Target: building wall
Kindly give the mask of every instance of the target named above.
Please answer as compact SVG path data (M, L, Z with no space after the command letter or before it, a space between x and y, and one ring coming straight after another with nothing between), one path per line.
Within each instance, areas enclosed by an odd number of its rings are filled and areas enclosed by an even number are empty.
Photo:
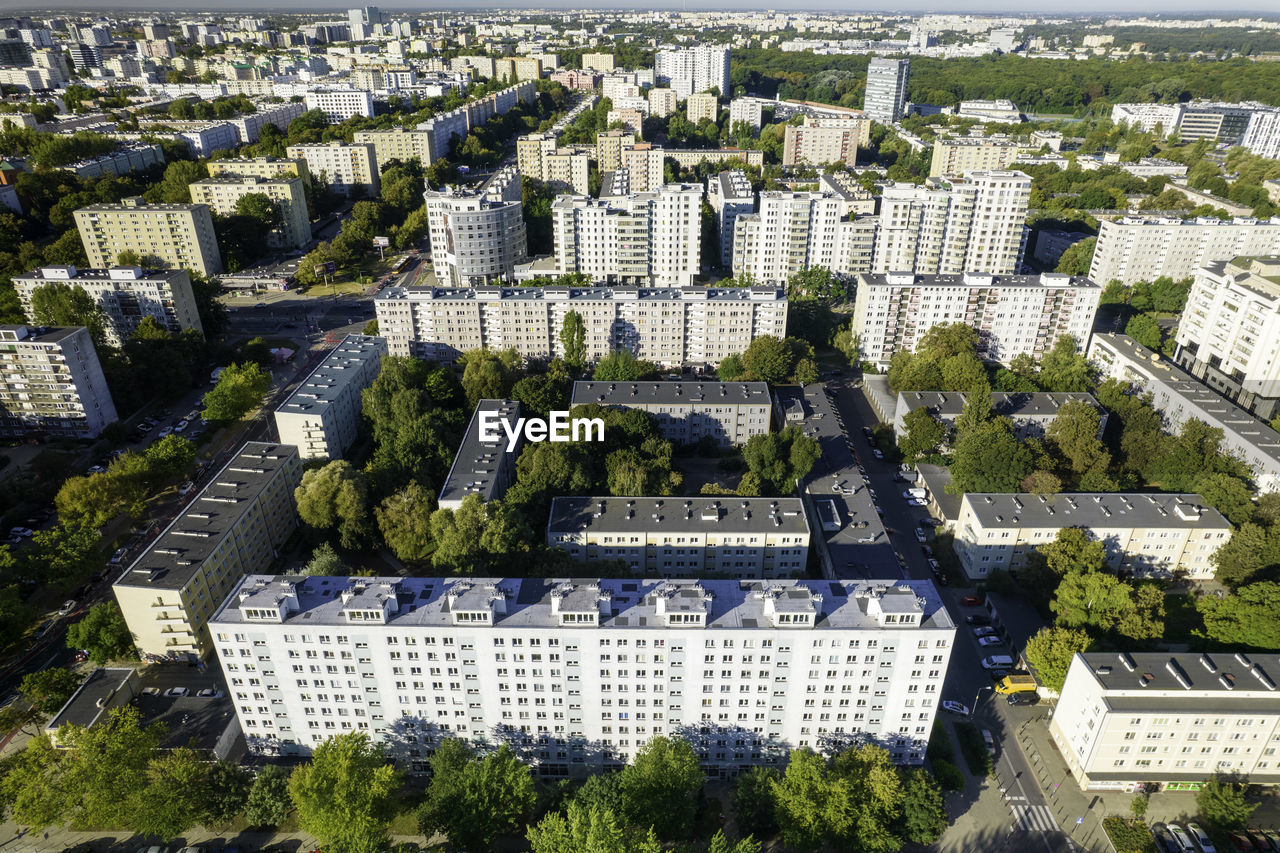
M358 191L370 198L376 197L380 189L380 176L373 144L348 144L333 142L326 144L313 144L289 146L286 151L288 157L305 159L310 175L324 178L335 192L349 195Z
M1168 276L1176 280L1192 277L1199 268L1210 262L1244 256L1280 254L1280 217L1269 220L1236 219L1230 222L1207 218L1187 220L1134 218L1102 219L1090 269L1090 278L1104 285L1115 279L1127 284Z
M264 194L273 201L281 216L281 225L267 233L267 244L273 248L299 248L310 242L312 235L303 181L296 177L270 178L213 178L192 183L189 187L193 201L198 204L206 204L215 212L222 215L234 215L239 198L251 194Z
M116 411L95 350L87 329L80 327L67 334L64 328L51 329L40 335L28 326L0 325L0 433L10 437L42 436L95 439L107 425L117 420Z
M312 373L273 414L281 443L296 446L302 459L325 458L339 460L356 439L362 420L362 391L374 383L381 369L382 357L386 355L386 341L365 336L349 336L331 351ZM324 394L321 402L317 394Z
M156 205L136 204L127 202L120 205L96 205L75 210L74 217L91 268L104 268L116 265L119 254L128 251L137 252L146 264L152 258L169 267L186 267L208 277L222 272L222 263L209 207L205 205Z

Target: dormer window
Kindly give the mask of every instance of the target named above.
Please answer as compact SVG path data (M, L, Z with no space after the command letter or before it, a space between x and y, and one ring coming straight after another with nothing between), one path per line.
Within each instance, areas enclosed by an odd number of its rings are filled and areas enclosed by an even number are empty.
M382 623L384 620L384 613L380 610L356 610L346 609L347 622L373 622Z
M455 612L455 624L467 623L474 624L488 624L490 621L490 613L486 611L463 611L461 612Z
M782 613L775 614L775 622L779 625L787 625L799 627L812 625L812 614Z
M594 626L598 624L598 613L561 613L561 625L566 626L579 625L590 626Z
M277 622L281 621L281 614L279 609L255 608L242 608L241 612L243 619L257 621L270 621Z
M701 613L669 613L667 616L667 626L682 625L688 625L700 627L704 625L705 614Z

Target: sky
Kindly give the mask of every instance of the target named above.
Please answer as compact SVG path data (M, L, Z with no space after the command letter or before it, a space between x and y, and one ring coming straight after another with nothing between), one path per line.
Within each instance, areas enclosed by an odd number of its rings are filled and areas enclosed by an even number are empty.
M649 0L641 8L632 0L566 0L511 0L499 7L513 9L536 8L569 9L580 8L653 9L781 9L789 11L813 10L902 12L1037 13L1053 15L1084 13L1130 14L1197 14L1228 18L1240 14L1277 13L1277 0L1229 0L1228 5L1215 5L1205 0L1161 0L1158 5L1140 0L1074 0L1067 9L1059 2L1016 0L929 0L915 3L910 0L888 7L880 3L851 3L846 0L803 0L796 5L758 0ZM47 10L109 10L121 12L136 9L197 10L222 12L321 11L365 4L366 0L348 3L289 0L253 3L246 0L236 0L204 6L160 0L128 0L127 4L108 0L59 0ZM389 1L376 4L382 8L428 14L455 9L497 8L492 1L464 2L457 0L446 5L399 3ZM0 0L0 7L8 5Z

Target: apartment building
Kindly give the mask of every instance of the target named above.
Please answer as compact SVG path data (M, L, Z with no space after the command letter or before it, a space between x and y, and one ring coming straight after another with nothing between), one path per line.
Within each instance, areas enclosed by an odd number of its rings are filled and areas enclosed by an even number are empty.
M857 222L844 220L844 201L834 193L813 192L761 191L757 213L741 213L734 222L732 261L735 276L748 275L764 284L785 284L793 274L819 265L842 275L869 271L870 265L858 268L848 253L858 243L849 236L852 232L874 228L874 219ZM869 244L871 231L864 242Z
M851 168L857 166L857 148L869 146L871 120L866 118L817 118L806 115L803 125L785 125L784 137L783 166L793 166L805 164L818 166L831 163L839 163Z
M1211 261L1198 270L1176 333L1177 348L1173 359L1191 374L1253 414L1270 422L1280 410L1280 255Z
M289 123L303 114L306 109L303 104L291 102L277 103L257 102L255 112L241 115L228 120L236 129L242 144L252 144L258 141L262 128L269 124L279 129L282 133L287 131Z
M631 131L616 129L598 132L596 138L597 158L599 170L603 173L617 170L622 168L622 151L635 146L635 135Z
M621 123L629 131L637 136L642 136L644 120L647 114L636 108L614 108L607 113L607 125L612 126L616 123Z
M704 92L716 88L723 97L730 93L730 50L727 46L707 45L697 45L690 48L658 50L655 57L655 83L665 84L677 92L681 99L687 98L692 94Z
M976 137L938 138L933 142L930 177L958 177L974 171L1005 170L1029 150L1027 146L1008 138Z
M956 115L963 118L974 118L984 121L1010 123L1020 123L1023 119L1023 115L1014 102L1007 99L995 99L993 100L962 100L957 107Z
M599 88L601 81L601 74L586 70L564 69L550 73L549 78L552 82L556 82L571 90L590 91Z
M1280 661L1275 655L1225 651L1201 654L1189 652L1093 652L1074 655L1049 726L1050 734L1081 790L1137 791L1152 783L1167 791L1198 790L1205 781L1221 773L1264 785L1280 784L1280 764L1275 760L1280 743L1280 694L1275 690Z
M374 112L372 92L362 89L326 89L309 91L303 96L307 111L319 109L324 112L330 124L338 124L357 115L372 119Z
M755 204L755 194L751 184L745 173L739 170L722 172L707 179L706 197L716 216L720 264L727 268L732 268L736 220L740 215L753 213Z
M428 190L424 193L434 272L439 282L455 285L479 285L512 278L516 264L527 258L527 238L522 205L521 173L515 166L509 165L497 172L478 190L469 190L451 186L438 190Z
M74 217L91 269L101 269L115 265L123 252L134 252L145 265L192 269L205 277L222 273L222 262L209 206L204 204L145 204L140 197L132 197L115 204L96 204L75 210Z
M520 174L543 181L555 189L567 190L579 195L589 195L589 171L591 155L585 150L558 147L556 134L547 132L524 135L517 140L517 164Z
M1215 570L1210 557L1229 539L1232 528L1229 522L1198 494L1075 493L1050 495L965 493L954 527L956 555L970 580L984 579L994 570L1015 571L1025 566L1030 552L1054 540L1063 527L1079 527L1105 546L1107 563L1112 569L1149 577L1185 576L1195 580L1212 580Z
M763 105L761 99L744 97L731 100L729 105L730 113L730 122L729 126L731 131L741 123L745 123L758 133L763 123Z
M704 118L713 122L717 121L719 99L715 94L708 92L690 94L686 100L686 117L692 124L696 125Z
M1179 367L1124 335L1114 334L1095 334L1090 342L1089 356L1105 378L1115 378L1127 383L1137 392L1151 395L1153 406L1162 413L1167 431L1176 432L1186 420L1193 418L1222 431L1224 450L1242 461L1251 470L1254 483L1261 493L1280 491L1280 435L1266 423L1237 406Z
M297 527L293 492L301 480L302 466L296 447L248 441L113 584L113 590L134 641L144 660L201 660L210 650L207 622L228 595L250 571L271 565L278 555L278 550Z
M1244 256L1280 255L1280 217L1264 220L1237 218L1227 221L1206 217L1189 220L1135 216L1101 220L1089 277L1105 285L1115 279L1127 284L1168 276L1176 280L1192 277L1201 268L1212 262Z
M306 160L300 157L289 158L257 157L255 158L229 158L210 160L206 165L211 178L234 177L249 178L253 177L270 179L291 176L309 180L310 176Z
M1280 109L1256 110L1252 115L1245 133L1241 141L1241 145L1255 155L1272 159L1280 159Z
M628 195L597 199L581 196L561 196L551 204L556 274L585 273L598 282L641 285L689 285L700 270L700 207L703 191L699 185L668 184L653 192L634 192Z
M519 401L500 399L485 399L478 402L453 462L439 493L437 504L440 509L459 510L466 497L475 494L484 502L501 498L516 479L516 464L524 444L522 433L518 436L516 446L508 451L508 437L500 427L488 435L482 434L480 420L482 416L501 418L514 425L521 416L522 407Z
M1031 190L1031 178L1019 171L969 172L963 179L934 188L897 184L883 188L876 239L873 273L912 272L919 274L955 274L973 271L1007 276L1021 270L1028 230L1025 225Z
M380 172L393 161L398 160L406 164L416 159L424 166L431 165L435 159L432 150L432 135L429 131L401 128L391 128L380 130L365 130L357 131L354 136L354 143L373 146L375 164Z
M371 198L376 197L380 190L380 174L374 146L368 143L347 144L335 141L327 143L306 144L289 146L286 150L287 157L301 159L306 162L309 173L327 184L333 191L347 196L360 195Z
M280 249L301 248L312 240L312 233L303 180L295 176L282 176L274 178L250 177L231 177L209 178L188 184L193 203L208 205L217 214L227 216L235 214L237 204L245 195L258 194L268 196L280 214L280 224L267 233L267 243L271 248Z
M1072 334L1081 349L1087 346L1102 289L1090 279L1054 273L996 276L979 273L919 276L905 273L859 275L854 310L853 333L861 339L863 357L884 369L895 352L914 349L923 335L934 325L963 322L978 331L978 353L984 360L1006 364L1016 355L1025 353L1039 359L1063 334Z
M1152 133L1159 130L1162 137L1166 137L1178 127L1185 108L1183 104L1135 104L1123 103L1114 105L1111 114L1111 121L1115 124L1124 124L1141 129L1145 133Z
M648 91L647 96L650 117L665 118L675 113L678 107L678 95L675 90L668 88L653 88Z
M767 382L688 382L684 381L630 382L576 381L572 387L571 406L594 404L611 408L644 411L655 418L664 438L678 444L693 445L708 437L721 447L746 444L751 437L769 432L771 421L771 401Z
M79 269L74 266L51 266L38 269L12 280L26 317L33 316L32 296L37 288L56 283L80 288L94 299L105 319L104 333L107 340L115 346L120 346L131 337L143 319L150 316L164 328L175 334L190 329L204 333L187 271L183 269L169 270L146 270L136 267L113 267L109 269Z
M1091 394L1080 392L995 392L991 394L991 408L995 415L1008 418L1012 422L1014 435L1021 440L1044 437L1063 406L1069 403L1084 403L1093 407L1100 416L1099 439L1106 426L1108 414ZM893 419L894 433L899 439L906 435L905 418L910 412L922 408L949 428L962 413L968 396L962 392L925 391L924 392L899 392Z
M379 337L349 334L329 352L310 374L275 411L274 417L278 436L282 444L295 446L301 459L341 459L357 437L362 417L362 391L372 385L381 370L382 359L387 353L386 340Z
M253 577L244 578L212 620L211 630L248 745L254 753L307 755L328 736L362 730L413 770L425 770L427 757L442 738L455 737L492 746L495 736L548 779L616 769L631 760L651 736L688 737L706 774L728 778L751 766L783 766L791 749L839 750L860 741L880 744L902 764L921 764L957 630L928 581L877 580L853 582L622 579Z
M472 128L480 126L497 116L504 114L520 103L532 103L536 96L535 84L531 79L470 101L454 110L434 116L418 125L416 129L431 133L431 155L432 163L436 159L447 157L456 137L459 142L466 138ZM492 58L480 57L488 60L492 65ZM492 77L492 71L486 76Z
M151 121L141 120L138 127L144 135L154 131L162 135L184 142L193 156L197 158L209 158L215 151L234 149L241 143L239 132L233 124L223 121L179 120L168 118L163 120ZM116 138L129 139L136 139L137 137L122 135ZM142 141L153 141L148 138Z
M581 57L582 67L584 71L595 71L603 73L610 73L614 71L616 66L615 55L606 53L584 53Z
M0 326L0 434L8 438L46 437L85 439L96 439L104 428L117 420L116 411L95 349L86 327L43 327L5 324Z
M641 359L668 366L715 365L730 354L741 354L758 335L785 336L787 308L785 290L775 287L728 288L560 287L488 288L390 288L374 301L381 334L386 337L392 355L412 355L446 363L454 362L462 352L481 347L500 349L514 347L526 358L545 359L564 355L559 336L565 314L573 310L584 319L588 361L595 361L619 349L628 349Z
M872 57L868 64L864 98L864 111L869 119L885 124L893 124L899 121L906 115L907 91L909 76L909 60L878 57Z
M140 142L123 144L112 152L66 164L63 169L74 172L81 178L90 178L113 175L123 175L138 171L142 171L166 162L160 145Z

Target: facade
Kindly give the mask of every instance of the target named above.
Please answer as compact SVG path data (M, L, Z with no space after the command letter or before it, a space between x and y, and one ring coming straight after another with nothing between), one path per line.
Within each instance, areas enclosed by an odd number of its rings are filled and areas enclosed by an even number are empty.
M111 175L121 175L144 170L156 165L163 165L165 161L162 149L158 144L140 143L125 143L110 153L68 164L62 168L76 173L81 178L90 178Z
M805 747L831 752L863 740L883 745L898 763L921 764L954 643L955 627L929 581L854 582L487 578L308 578L256 575L243 579L212 620L211 629L248 746L254 753L306 754L332 734L362 730L413 769L426 770L426 757L443 738L456 737L479 744L507 743L543 777L562 777L619 768L655 735L688 737L708 775L727 778L753 765L783 766L788 750ZM347 668L351 688L334 693L301 667L310 656ZM251 679L259 679L276 702L272 707L253 702ZM424 672L407 672L405 655L420 655Z
M1174 360L1200 380L1260 418L1271 421L1280 411L1280 255L1261 257L1238 257L1233 260L1212 261L1198 270L1177 330Z
M763 105L761 99L751 98L736 98L730 101L730 131L741 122L748 125L757 133L761 129L763 121Z
M1168 276L1176 280L1192 277L1201 268L1214 261L1221 261L1243 256L1280 255L1280 217L1264 220L1241 218L1225 221L1209 217L1187 220L1168 218L1124 217L1101 220L1089 277L1105 285L1115 279L1127 284Z
M708 437L721 447L746 444L751 437L769 432L771 419L771 401L767 384L762 382L695 382L687 381L631 382L578 381L573 384L571 406L594 404L611 408L644 411L655 418L664 438L678 444L693 445Z
M380 130L358 130L353 137L356 144L373 145L374 157L379 172L394 160L407 163L416 158L424 166L431 165L435 159L432 152L432 135L429 131L401 128L392 128Z
M965 493L954 527L956 555L970 580L983 580L994 570L1015 571L1026 566L1028 555L1038 547L1052 542L1063 527L1079 527L1105 546L1108 565L1114 570L1131 572L1136 575L1169 578L1182 574L1194 580L1212 580L1215 570L1210 558L1231 536L1232 525L1198 494L1169 494L1080 493L1047 495Z
M517 140L517 165L521 175L538 179L551 185L553 189L564 189L583 196L589 195L589 171L591 155L585 150L558 148L556 135L548 132L524 135Z
M764 284L785 284L793 274L815 266L822 266L836 273L847 274L865 271L869 268L855 269L855 261L850 258L850 248L858 244L849 235L866 225L844 219L844 202L837 194L828 192L761 191L757 213L741 213L734 222L732 268L735 276L748 275Z
M727 46L699 45L694 47L657 51L655 58L655 83L665 84L676 91L681 99L693 94L716 88L723 97L730 93L730 50Z
M135 331L144 317L152 317L164 328L175 334L190 328L204 334L187 270L145 270L135 267L115 267L108 269L79 269L73 266L43 267L12 280L26 316L33 316L32 296L36 288L53 283L60 283L80 288L93 297L106 319L105 336L114 346L121 346Z
M91 268L100 269L115 265L123 252L135 252L145 264L190 269L206 277L222 272L222 262L209 206L202 204L144 204L140 197L123 199L120 204L96 204L75 210L74 217Z
M702 190L699 185L667 184L653 192L640 192L600 199L578 196L560 196L552 205L556 274L585 273L598 282L627 284L688 285L700 270L700 209Z
M521 173L513 165L496 172L478 191L468 191L450 187L440 190L428 190L424 193L434 272L439 282L465 286L485 284L512 278L516 264L527 258L527 239L522 206Z
M668 366L715 365L730 354L741 354L758 335L785 336L787 307L785 292L777 287L730 288L552 287L390 288L374 301L381 334L386 337L392 355L414 355L446 363L454 362L462 352L481 347L500 349L514 346L525 358L546 359L564 355L559 335L566 312L575 310L586 323L587 360L596 361L623 347L641 359Z
M211 178L230 177L244 177L275 178L287 176L296 176L308 181L310 176L306 160L300 157L290 158L257 157L259 158L228 158L208 161L207 167Z
M715 94L708 92L690 94L686 100L686 116L689 122L696 125L704 118L716 122L718 115L718 98Z
M616 129L597 132L596 143L598 167L602 173L616 170L622 168L622 151L635 145L635 135L627 130Z
M1056 267L1062 256L1069 247L1090 237L1090 234L1058 229L1043 228L1037 232L1035 243L1032 249L1032 257L1046 268Z
M1128 383L1135 392L1152 395L1152 405L1162 413L1167 431L1174 432L1187 420L1193 418L1222 431L1224 450L1239 459L1251 470L1254 483L1261 493L1280 491L1280 435L1267 424L1240 408L1176 365L1154 353L1127 336L1116 334L1094 334L1089 349L1089 356L1105 378L1114 378Z
M882 190L873 273L912 272L919 274L953 274L979 272L1008 275L1017 273L1021 268L1027 236L1025 221L1030 199L1031 183L1029 176L1017 171L969 172L963 179L935 189L910 185L891 185Z
M993 392L991 396L992 411L995 415L1008 418L1012 421L1014 434L1020 440L1044 437L1063 405L1072 402L1085 403L1095 408L1100 416L1099 439L1107 424L1108 414L1091 394L1080 392ZM899 392L893 419L894 434L900 438L906 434L905 421L907 414L922 407L949 428L963 411L967 396L962 392L927 391L923 392Z
M481 414L491 414L514 423L521 415L521 403L513 400L485 399L478 402L447 476L441 487L437 503L440 509L459 510L466 497L476 494L483 503L501 498L516 478L516 464L523 446L523 434L519 436L517 445L511 450L507 449L508 437L501 429L497 430L497 440L488 440L481 433L480 420Z
M1280 160L1280 108L1254 111L1240 145L1255 155Z
M293 492L301 480L302 467L296 447L248 441L114 583L113 590L137 648L146 660L198 660L210 651L207 622L234 587L251 571L270 565L297 525Z
M1006 99L997 99L993 100L964 100L959 103L956 112L956 116L963 117L976 118L983 121L1010 123L1020 123L1023 119L1022 113L1013 101Z
M303 104L290 102L278 103L258 102L254 113L244 114L228 120L236 128L242 144L250 144L258 141L262 128L269 124L284 132L292 120L301 116L306 111Z
M150 122L142 121L138 124L144 134L153 129L167 135L171 132L173 138L183 141L196 158L208 158L214 151L233 149L240 144L239 132L233 124L223 121L180 120L166 119L162 121Z
M596 71L604 73L609 73L615 70L615 55L606 53L585 53L581 55L582 69L589 71Z
M858 149L869 145L871 120L862 118L815 118L807 115L802 126L786 125L784 132L784 149L782 162L784 166L809 165L822 165L830 163L840 163L851 168L856 166Z
M872 57L868 65L864 101L864 111L868 118L883 124L895 124L906 115L907 87L909 76L909 60L877 57Z
M707 179L706 194L708 201L716 215L720 264L727 268L732 268L735 222L740 215L753 213L755 204L755 194L745 173L739 170L723 172Z
M1081 350L1087 346L1102 289L1090 279L1049 272L1038 275L998 276L979 274L920 276L903 273L859 275L852 330L861 339L863 357L880 367L886 367L895 351L913 350L923 335L934 325L962 322L978 330L978 352L985 360L1006 364L1019 353L1039 358L1064 334L1072 334Z
M331 190L347 196L358 193L371 198L376 197L380 189L380 176L374 146L367 143L348 144L335 142L288 146L286 150L287 157L305 160L309 173L328 182Z
M89 333L85 327L36 327L0 324L0 434L10 438L37 436L83 439L95 439L107 425L117 420L115 408Z
M307 93L303 98L308 111L317 109L323 111L331 124L338 124L350 118L357 116L372 118L374 114L372 92L361 89L350 89L346 90L314 90Z
M1161 131L1161 135L1166 137L1178 127L1185 108L1183 104L1147 104L1117 104L1112 107L1111 121L1116 124L1124 123L1132 127L1138 127L1145 133Z
M311 373L275 411L274 418L280 443L296 447L301 459L340 459L356 439L362 416L362 391L373 384L380 372L382 359L387 353L386 341L379 337L350 334L330 351Z
M930 173L930 177L958 177L973 171L1004 170L1017 161L1021 155L1028 151L1026 146L1009 139L982 137L960 137L956 138L940 138L934 141Z
M267 234L267 245L275 249L300 248L310 242L312 236L304 186L301 177L282 176L277 178L241 177L210 178L190 183L189 189L194 203L208 205L211 210L221 215L233 215L240 198L250 194L267 195L281 215L281 224Z
M671 88L652 88L647 94L650 117L665 118L675 113L678 106L678 94Z
M1264 785L1280 783L1280 766L1276 760L1276 745L1280 740L1280 699L1275 680L1280 674L1280 660L1274 655L1224 651L1208 654L1156 652L1084 653L1073 657L1048 730L1076 782L1084 790L1136 790L1151 783L1170 791L1198 790L1205 781L1221 773Z

